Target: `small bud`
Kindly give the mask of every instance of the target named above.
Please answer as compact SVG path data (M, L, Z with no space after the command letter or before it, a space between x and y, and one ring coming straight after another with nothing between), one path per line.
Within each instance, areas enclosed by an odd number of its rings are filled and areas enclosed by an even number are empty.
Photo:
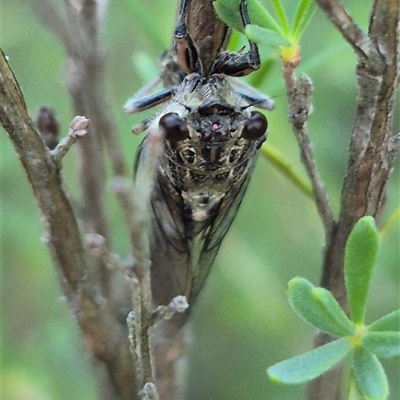
M154 400L159 398L155 384L151 382L147 382L144 386L143 388L143 392L144 396L143 399L146 400Z
M98 255L100 255L104 252L105 248L106 240L102 235L94 233L90 234L86 234L85 237L85 242L88 248L94 252Z
M72 135L78 138L80 138L86 135L87 133L87 128L89 120L86 117L82 116L76 116L73 120L70 127L72 131Z
M52 109L47 107L41 107L37 113L36 122L38 129L41 134L44 141L49 149L53 150L58 144L59 124Z
M185 296L177 296L173 298L170 304L171 308L175 311L179 313L183 313L189 306Z
M144 386L143 391L148 395L154 395L156 392L156 388L155 384L151 382L147 382Z
M132 325L134 321L135 317L135 315L134 311L130 311L127 317L127 322L128 326Z

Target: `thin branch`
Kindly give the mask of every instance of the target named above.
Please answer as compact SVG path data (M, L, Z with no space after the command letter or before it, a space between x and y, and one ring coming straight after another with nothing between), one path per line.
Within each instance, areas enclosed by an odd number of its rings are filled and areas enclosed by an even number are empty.
M400 151L400 133L399 133L394 136L390 138L388 148L388 161L390 168L392 167Z
M71 206L61 184L60 169L48 150L28 114L23 96L13 73L10 68L2 51L0 51L0 119L2 124L7 131L17 153L27 173L28 178L43 216L43 222L47 232L46 239L59 274L61 286L84 337L90 352L106 364L113 386L115 399L134 399L137 392L131 357L128 347L122 337L126 337L126 331L119 325L115 324L115 318L102 297L93 277L81 239L81 235Z
M106 239L102 236L98 234L85 234L85 241L86 245L93 254L98 257L101 257L106 264L109 269L113 271L119 271L124 275L131 276L132 272L131 266L123 263L117 254L110 252L106 245Z
M167 306L162 305L157 307L153 312L151 316L151 325L154 326L160 322L164 320L168 320L172 318L176 313L182 313L186 311L189 306L185 296L175 296Z
M341 32L346 40L350 42L360 56L357 68L357 77L358 87L356 115L351 139L347 173L343 184L339 220L326 246L321 285L330 290L346 312L347 310L347 300L343 274L344 253L346 241L352 228L359 219L366 215L377 216L381 209L386 188L394 160L392 148L393 142L390 136L392 130L394 103L400 75L400 38L398 31L400 20L400 2L396 0L375 0L370 19L369 37L366 39L364 34L360 35L358 29L349 18L341 5L336 0L316 0L326 12L328 17ZM309 384L309 400L337 400L340 396L340 369L334 369ZM325 334L319 334L314 342L316 347L333 339Z
M76 143L79 139L84 137L87 133L87 128L89 120L84 117L80 116L76 116L73 120L70 126L70 129L66 137L60 141L58 145L50 153L54 161L58 164L60 163L62 159L67 153L74 143Z
M111 107L107 105L104 78L104 53L99 44L99 19L97 15L97 1L87 0L74 1L66 0L64 12L57 10L49 0L39 0L40 15L45 23L50 29L61 41L68 55L66 71L66 83L73 101L74 110L77 115L86 115L90 120L89 135L79 142L81 179L83 212L82 213L86 231L100 234L110 241L108 225L104 206L105 176L105 164L103 146L111 160L113 174L117 176L126 174L126 167L120 142L112 116ZM98 274L102 283L103 296L110 296L110 272L101 259L98 259Z
M162 145L163 136L159 129L150 129L146 137L146 144L143 148L141 162L138 168L134 184L123 178L117 178L113 180L113 190L116 194L120 202L128 228L134 260L131 275L133 290L134 336L131 340L135 347L138 379L139 387L144 387L148 383L155 383L154 358L152 340L152 331L153 325L149 322L152 314L152 297L150 281L150 252L148 236L148 231L150 224L150 214L148 208L151 203L150 198L153 189L158 160Z
M330 236L334 228L335 222L332 209L330 205L326 190L317 168L311 142L308 133L307 120L312 111L311 101L312 91L312 86L311 81L306 75L302 74L299 81L296 82L294 71L299 62L283 61L283 74L286 84L289 107L289 121L292 125L301 153L301 159L305 167L313 188L317 209L322 220L327 240Z
M348 43L353 47L356 52L365 62L371 57L376 58L378 55L370 39L358 26L349 15L339 0L315 0L325 12L328 18L342 34Z

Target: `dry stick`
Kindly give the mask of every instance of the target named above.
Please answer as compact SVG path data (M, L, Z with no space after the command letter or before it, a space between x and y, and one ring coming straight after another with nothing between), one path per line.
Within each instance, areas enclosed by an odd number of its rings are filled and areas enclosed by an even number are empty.
M0 52L0 120L6 130L25 169L42 214L46 233L47 243L51 251L54 263L58 271L63 292L78 323L90 352L105 362L114 385L114 395L108 399L134 399L136 392L131 356L125 342L125 330L114 323L114 317L101 295L93 279L82 243L78 225L67 196L63 190L59 167L46 147L28 114L23 96L18 84L2 52Z
M152 344L152 326L151 322L152 308L152 298L150 282L150 252L148 234L150 223L150 214L148 208L150 204L150 198L153 187L159 155L162 143L162 133L157 129L150 129L146 139L146 145L143 149L142 161L138 169L134 185L124 179L113 179L113 189L120 200L129 231L134 259L131 276L133 289L133 314L128 321L132 332L132 323L135 327L131 335L131 342L136 358L137 375L139 387L144 389L148 383L155 384L154 358ZM158 395L155 388L150 391L152 398L146 393L146 397L157 399Z
M51 20L62 21L53 7L47 0L43 0L44 5L42 15L46 22L61 39L71 59L69 87L77 109L86 107L91 119L92 132L103 132L103 133L112 163L114 175L125 175L125 167L118 139L115 134L115 130L110 128L110 120L105 118L109 113L109 109L105 106L104 95L101 91L102 85L101 65L102 57L98 52L97 33L94 27L94 2L90 1L81 2L81 7L78 11L66 0L68 21L54 25ZM128 193L122 188L120 195L123 210L126 216L136 263L134 269L127 272L132 279L135 314L133 322L136 333L135 344L136 348L135 353L138 357L137 370L140 377L140 388L146 381L154 381L153 363L150 353L150 326L148 321L151 305L150 280L148 272L149 266L148 249L144 251L146 239L147 225L143 226L139 220L142 215L140 207L132 206L132 193ZM141 199L142 191L138 191L135 195L135 205L146 204L146 200ZM116 259L103 258L109 267ZM73 27L69 30L65 29L65 25ZM93 52L86 52L87 48ZM48 8L52 12L46 12Z
M80 116L76 116L73 120L71 124L70 129L66 137L60 141L58 145L54 149L50 151L50 153L53 159L57 164L61 163L62 158L65 156L68 151L72 146L74 144L80 139L87 135L87 128L89 120L84 117Z
M90 134L83 140L79 142L80 157L79 162L82 194L83 216L86 231L100 234L109 240L108 227L104 206L105 173L103 153L101 149L100 131L102 133L103 125L99 118L99 114L107 115L107 110L97 110L98 94L95 82L102 86L100 77L102 65L102 60L100 56L96 37L90 36L88 32L96 31L95 3L92 7L91 12L87 12L84 19L80 12L74 8L70 1L66 1L67 18L62 17L52 2L45 0L40 0L40 13L44 22L61 41L68 55L66 71L66 83L73 100L74 112L79 115L86 115L91 121L89 129ZM110 283L109 271L99 258L97 268L98 274L101 278L103 294L108 298Z
M330 237L335 224L332 209L330 205L326 190L317 168L312 148L312 144L308 135L308 130L306 122L312 110L311 102L312 90L312 85L310 80L305 74L301 75L299 82L296 82L294 71L299 62L287 61L283 61L283 74L286 85L288 101L290 109L289 112L289 121L293 126L293 130L299 146L301 154L301 159L305 167L312 184L316 205L323 224L327 242Z
M113 175L125 175L126 168L120 142L112 116L111 107L107 105L104 78L104 55L99 45L98 34L99 26L96 1L82 1L78 2L65 1L67 17L63 19L52 3L47 0L41 0L41 14L45 23L60 39L69 57L66 70L66 77L67 85L71 95L76 113L86 115L91 119L90 129L92 134L81 143L81 173L83 196L83 201L86 217L86 230L100 234L109 241L107 222L103 202L105 184L104 159L102 150L104 140L106 150L111 160ZM99 269L105 295L108 295L110 277L107 269L103 263L99 260L100 265Z
M380 210L385 190L398 150L395 139L390 137L395 97L400 75L400 36L397 29L400 24L400 0L375 0L371 15L368 35L362 32L349 16L338 0L316 0L327 16L358 54L357 79L358 83L357 108L350 148L348 167L342 190L340 215L338 222L327 244L321 282L322 286L330 290L346 311L347 301L344 284L343 273L344 247L349 234L358 219L365 215L376 216ZM337 400L340 396L340 368L327 373L309 384L309 400ZM331 340L329 336L320 334L316 340L316 347Z

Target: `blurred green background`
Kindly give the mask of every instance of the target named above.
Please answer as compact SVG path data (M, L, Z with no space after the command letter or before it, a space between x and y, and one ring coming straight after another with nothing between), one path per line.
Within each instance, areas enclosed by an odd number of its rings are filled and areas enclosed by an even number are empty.
M260 157L249 189L237 218L226 238L203 293L193 313L194 332L190 356L187 398L195 400L218 399L304 399L305 386L279 386L269 382L265 370L271 364L309 349L314 332L291 311L285 297L288 280L300 274L318 285L324 237L314 204L264 159ZM61 294L47 248L41 239L43 232L39 213L24 172L6 135L1 131L1 174L2 334L3 400L42 400L97 399L97 389L88 355L84 352L77 327ZM354 74L356 56L318 10L302 41L302 64L298 68L311 76L315 86L314 113L309 122L316 158L334 209L337 214L355 108L356 86ZM101 36L106 54L107 94L110 98L127 159L132 165L136 147L141 139L130 134L130 127L143 119L143 115L126 118L121 107L131 95L156 74L158 55L168 47L173 28L176 1L154 0L131 0L137 13L133 14L124 1L112 0L106 12ZM30 2L23 0L1 1L1 45L7 55L22 87L32 116L42 104L55 108L64 135L73 116L70 99L63 83L64 56L62 46L40 23ZM368 320L373 320L399 307L399 225L398 221L384 237L369 299ZM294 137L287 122L285 92L278 58L270 73L262 79L260 90L275 98L276 110L269 114L269 142L279 149L299 172L304 175ZM128 250L128 242L120 211L114 198L108 193L108 205L114 250L126 257ZM74 148L64 160L64 173L72 202L79 201L77 154ZM399 207L399 162L388 186L386 207L379 226ZM371 0L344 1L357 23L366 28ZM384 362L391 384L391 399L399 399L399 359ZM273 55L269 49L261 47L262 58ZM286 9L290 10L298 2L287 0ZM399 112L395 118L396 133L400 130Z

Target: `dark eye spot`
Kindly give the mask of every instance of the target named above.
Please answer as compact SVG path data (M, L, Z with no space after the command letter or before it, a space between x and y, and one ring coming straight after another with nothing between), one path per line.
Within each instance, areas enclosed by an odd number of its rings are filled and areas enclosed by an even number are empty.
M187 138L189 134L187 124L182 118L180 118L178 114L174 113L167 113L161 117L159 121L159 125L164 129L165 133L165 139L169 141L179 141L183 140Z
M258 112L252 112L250 117L245 123L241 136L242 138L250 140L254 140L258 139L266 132L268 124L266 117L262 113Z

